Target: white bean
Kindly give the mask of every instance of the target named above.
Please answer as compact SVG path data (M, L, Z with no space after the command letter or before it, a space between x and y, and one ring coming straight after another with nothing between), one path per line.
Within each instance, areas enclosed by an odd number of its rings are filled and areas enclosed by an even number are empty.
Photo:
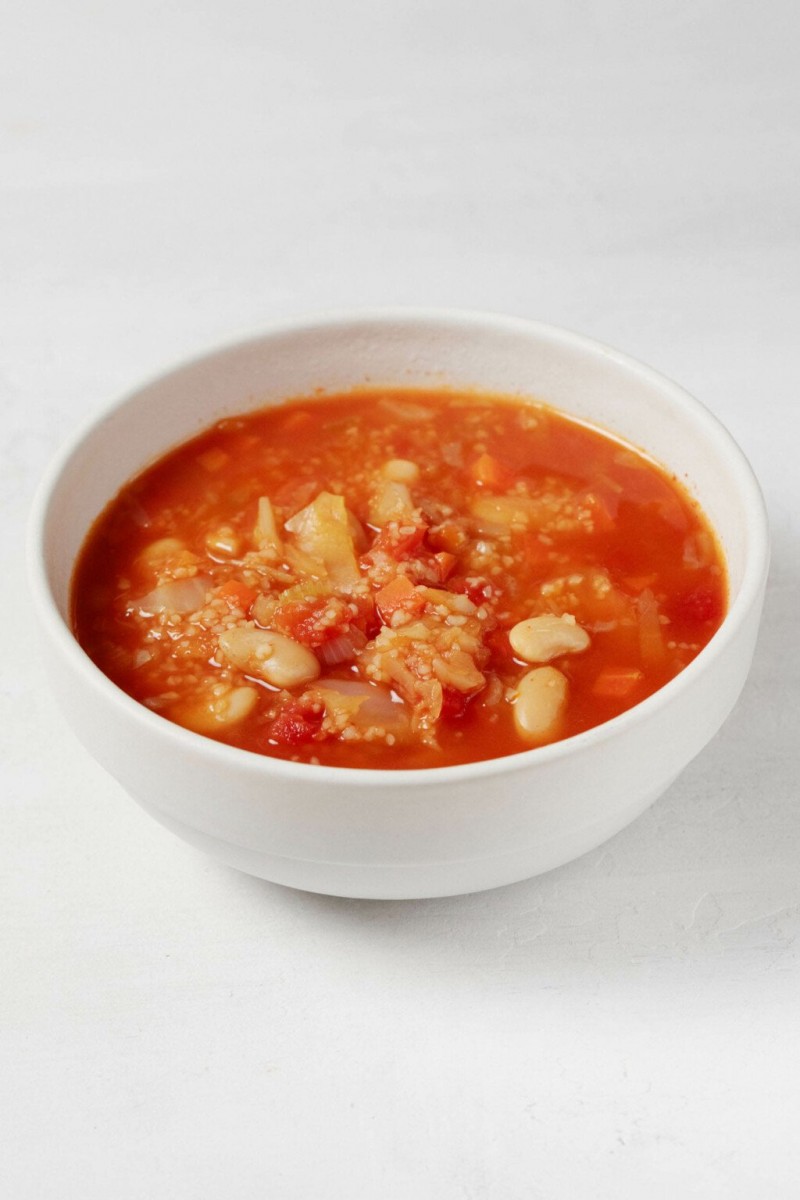
M213 555L224 557L236 557L241 551L242 547L241 538L230 526L223 526L211 531L206 535L205 542L207 550Z
M210 734L219 733L245 719L258 703L259 693L258 688L248 685L242 685L231 689L216 697L200 705L191 707L176 715L181 724L199 733Z
M217 722L224 725L231 725L240 722L251 712L258 702L258 689L250 686L235 687L213 702L210 707L214 717Z
M567 704L568 684L566 677L554 667L544 666L530 671L520 680L512 700L514 721L520 735L529 741L539 743L551 740L557 733Z
M418 482L420 475L420 469L417 464L412 461L403 459L391 459L384 464L382 470L385 477L391 481L406 484L412 484Z
M320 664L311 650L283 634L270 630L263 630L243 626L230 629L222 633L219 638L219 648L227 661L248 675L261 679L278 688L293 688L312 681L320 675Z
M559 617L551 614L542 614L517 623L509 632L509 640L514 653L526 662L535 663L545 663L564 654L580 653L590 645L590 639L585 630L577 624L574 616L566 613Z
M168 560L173 558L185 551L186 547L184 542L174 537L164 537L151 543L140 552L137 561L145 567L158 568L164 565Z

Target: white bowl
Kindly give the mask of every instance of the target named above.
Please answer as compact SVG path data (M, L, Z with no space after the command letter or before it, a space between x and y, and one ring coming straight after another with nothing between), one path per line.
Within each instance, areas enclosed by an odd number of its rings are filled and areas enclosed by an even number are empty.
M749 669L757 633L768 564L768 529L761 492L744 456L719 422L686 392L653 371L603 345L547 325L495 315L413 310L336 316L273 327L265 335L182 366L111 406L66 446L41 485L32 517L30 557L33 593L48 644L46 660L65 714L86 748L148 812L181 837L245 872L294 887L352 897L410 898L453 894L495 887L554 868L603 843L650 805L719 729L738 697ZM69 588L75 557L94 518L129 478L169 448L222 417L325 388L331 392L366 383L381 385L445 384L534 397L621 435L673 470L702 506L719 535L729 571L730 609L720 629L700 655L668 685L622 716L565 741L497 760L427 770L381 771L319 767L258 756L196 735L154 714L119 690L90 661L69 631Z

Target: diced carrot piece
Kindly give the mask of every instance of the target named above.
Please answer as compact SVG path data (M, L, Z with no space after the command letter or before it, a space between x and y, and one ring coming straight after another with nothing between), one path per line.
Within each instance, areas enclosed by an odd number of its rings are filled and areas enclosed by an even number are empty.
M419 595L419 606L413 603L418 596L412 583L406 576L398 575L375 594L376 607L384 623L388 621L397 609L403 608L424 607L424 598Z
M497 459L488 453L484 453L472 463L469 469L473 480L479 485L499 490L505 489L512 482L513 474Z
M469 539L469 535L463 524L455 521L445 521L428 534L428 544L434 549L449 553L456 553L463 549Z
M602 670L596 678L592 690L594 695L599 697L620 699L629 695L643 678L643 673L639 668L617 667L610 667Z
M218 597L225 600L231 608L238 608L247 612L256 598L257 592L241 581L232 579L221 586L217 593Z
M456 556L446 551L442 551L432 555L437 565L440 580L443 584L448 578L452 572L456 564L457 560Z

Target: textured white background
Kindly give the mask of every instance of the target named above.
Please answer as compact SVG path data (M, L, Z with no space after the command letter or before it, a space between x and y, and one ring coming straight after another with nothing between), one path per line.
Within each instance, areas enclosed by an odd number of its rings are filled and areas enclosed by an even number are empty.
M800 1196L800 897L798 327L800 316L800 173L796 3L607 3L300 2L30 0L4 9L0 53L0 400L2 407L2 682L0 1194L12 1200L256 1200L662 1200L772 1200ZM477 897L405 904L338 901L282 890L214 865L149 822L78 746L49 698L33 650L23 563L23 528L33 486L59 440L98 405L173 361L282 317L333 307L399 303L489 308L561 323L617 345L677 379L713 408L743 444L764 484L774 526L774 562L760 647L743 701L721 734L649 813L603 848L548 877Z

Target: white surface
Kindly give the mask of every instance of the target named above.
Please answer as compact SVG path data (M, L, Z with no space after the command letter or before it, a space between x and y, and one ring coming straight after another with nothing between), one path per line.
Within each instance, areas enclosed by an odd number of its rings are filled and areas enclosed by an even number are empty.
M389 4L33 3L7 12L0 49L0 360L4 605L0 915L3 949L0 1191L14 1198L229 1197L476 1200L795 1197L800 1189L798 1008L800 905L798 586L797 323L800 300L797 8L789 2L676 4ZM150 823L73 741L49 697L31 651L21 529L36 478L61 437L100 402L177 359L284 315L341 305L421 302L506 310L581 329L654 364L707 402L739 438L763 481L773 519L774 566L756 667L740 707L716 740L651 812L601 850L541 880L472 898L408 904L332 901L270 887L209 863Z

